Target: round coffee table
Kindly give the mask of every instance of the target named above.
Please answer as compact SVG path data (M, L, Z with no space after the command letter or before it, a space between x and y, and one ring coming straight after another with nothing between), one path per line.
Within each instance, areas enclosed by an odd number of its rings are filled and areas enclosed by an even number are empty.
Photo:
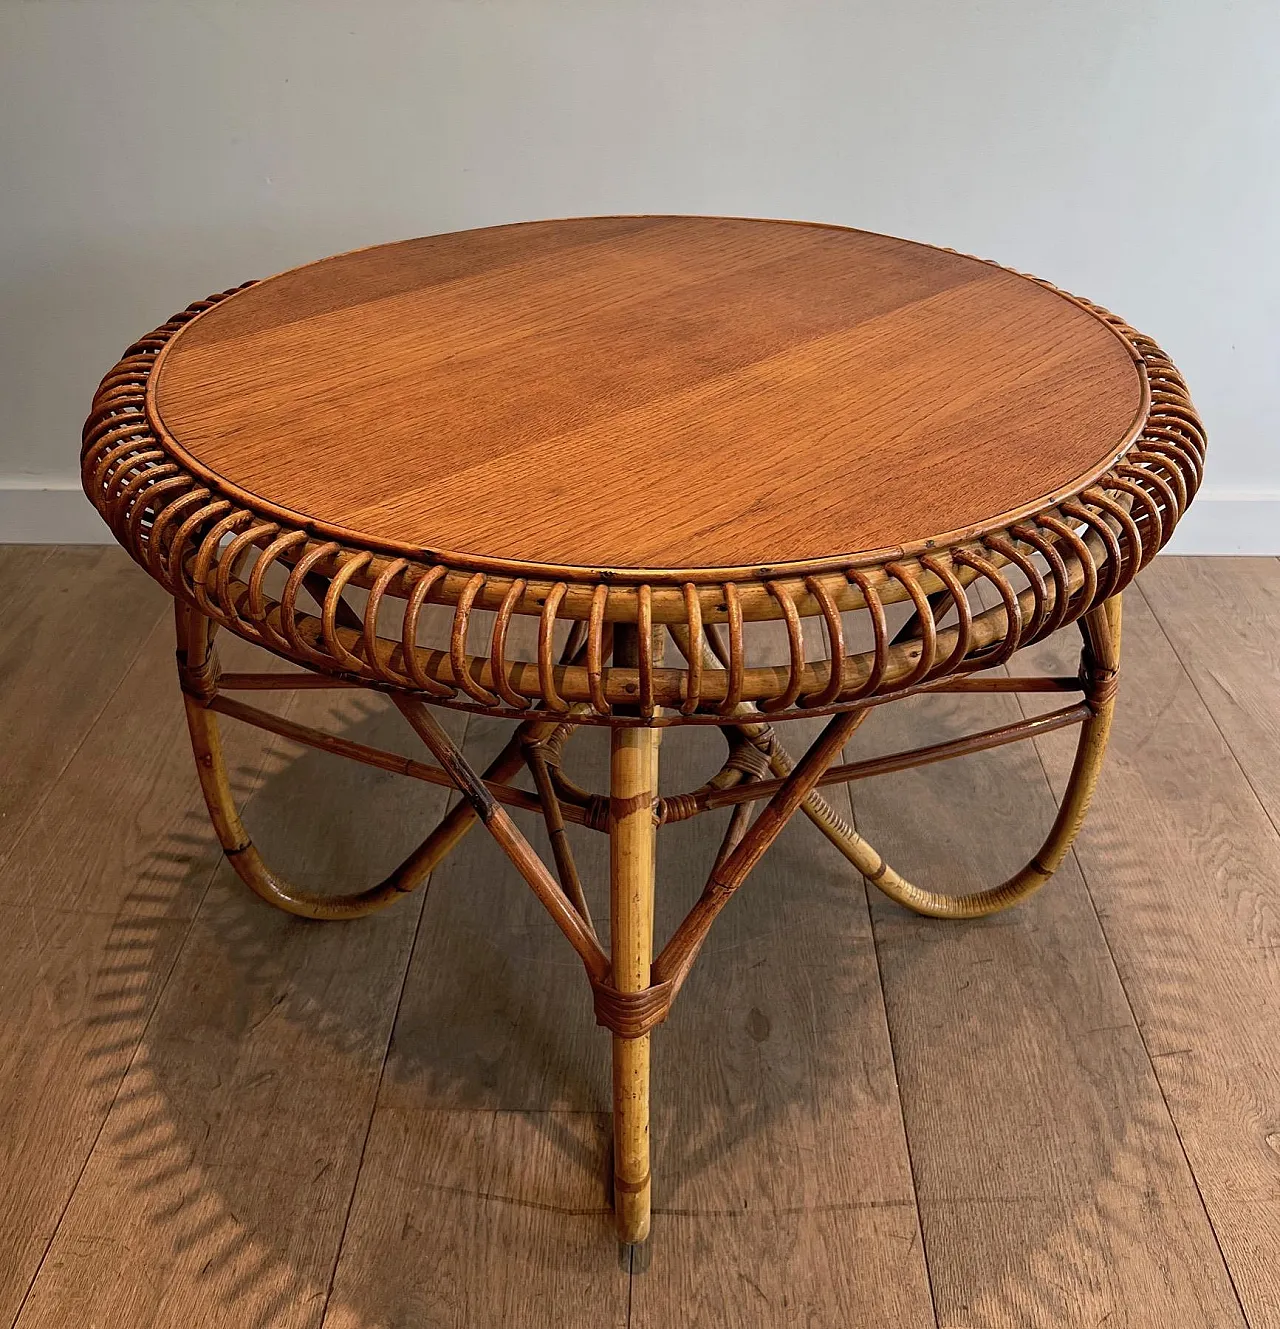
M1162 350L1103 309L981 260L874 234L811 224L694 217L625 217L532 223L419 239L338 256L197 303L133 345L102 383L84 433L84 488L121 543L176 599L179 673L201 782L215 829L234 869L264 900L309 919L353 919L419 887L478 819L496 839L583 961L599 1021L613 1033L615 1206L621 1239L640 1242L650 1230L649 1033L665 1017L715 918L790 817L801 809L868 880L909 909L939 918L975 918L1026 898L1059 866L1088 809L1115 704L1122 589L1166 541L1200 482L1205 437L1182 380ZM823 800L818 788L992 747L1070 725L1081 727L1075 765L1056 820L1038 854L1009 880L974 894L948 894L907 882ZM296 887L263 861L239 819L222 759L219 714L367 764L459 790L464 798L385 881L338 896ZM922 691L1078 693L1049 714L890 757L842 763L841 747L875 707ZM258 690L335 686L385 692L435 760L414 761L278 717L237 697ZM653 957L654 843L658 826L725 806L733 810L704 892ZM718 725L728 745L724 767L696 790L657 796L659 735L670 724ZM513 719L512 739L482 774L473 769L432 714L441 705ZM1021 648L1075 622L1084 636L1079 676L1026 678L993 672ZM610 836L608 938L594 924L565 829L569 822ZM611 728L610 790L586 791L563 771L564 743L581 724ZM213 641L219 626L302 667L292 672L222 673ZM799 761L779 741L775 720L831 716ZM545 865L506 810L533 809L545 818L555 862Z

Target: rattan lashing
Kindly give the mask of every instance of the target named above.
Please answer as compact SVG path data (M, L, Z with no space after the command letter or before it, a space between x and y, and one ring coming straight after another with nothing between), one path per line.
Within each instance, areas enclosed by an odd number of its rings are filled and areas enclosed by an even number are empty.
M307 918L357 918L417 888L477 819L488 827L581 958L593 991L596 1019L615 1034L615 1074L647 1076L648 1033L665 1018L714 920L792 813L801 809L864 877L907 908L940 918L975 917L1014 904L1046 881L1063 859L1089 807L1114 709L1119 665L1121 591L1166 542L1200 483L1206 442L1182 378L1158 346L1100 307L1080 302L1127 343L1142 380L1146 419L1098 475L1002 521L902 547L776 567L683 569L580 568L400 549L284 511L204 472L159 425L149 405L148 383L165 348L182 328L231 292L196 303L132 346L101 384L84 433L84 489L132 557L175 596L179 671L200 778L216 831L235 870L265 900ZM1058 816L1039 852L1005 883L970 895L944 895L908 883L823 800L818 788L984 749L1079 723L1078 752ZM295 889L262 861L235 808L217 734L219 713L355 760L462 791L465 799L385 881L343 896ZM627 978L596 932L565 828L570 823L606 833L639 855L653 827L728 805L734 812L702 896L648 967L645 926L631 940L634 963ZM1077 690L1082 699L1055 711L968 737L867 761L838 764L846 740L874 707L920 692ZM313 686L365 687L389 694L436 760L430 765L315 730L232 698L227 693ZM643 734L684 723L720 726L729 747L724 767L699 788L658 798ZM565 743L582 724L636 732L630 774L607 795L579 788L564 770ZM483 774L472 770L423 703L513 718L517 733ZM648 1232L648 1145L619 1097L619 1223L626 1240ZM974 677L1073 622L1083 635L1080 675L1065 679ZM219 667L213 638L221 627L303 667L303 674L225 674ZM832 717L801 760L793 763L770 722L820 714ZM550 832L555 872L542 863L506 811L509 805L541 813ZM780 622L786 657L773 665L754 661L753 634ZM512 646L517 615L537 618L536 640L524 658ZM423 632L444 606L449 625L433 643ZM887 607L907 607L907 622L892 631ZM512 783L523 768L532 774L533 792Z

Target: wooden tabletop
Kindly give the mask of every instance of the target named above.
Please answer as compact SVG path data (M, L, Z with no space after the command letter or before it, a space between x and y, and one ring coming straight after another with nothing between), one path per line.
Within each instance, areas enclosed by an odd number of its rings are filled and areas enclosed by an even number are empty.
M537 222L405 241L328 259L248 287L192 321L166 347L148 385L151 425L197 474L256 507L405 554L442 553L583 569L769 567L919 544L958 532L982 533L1077 489L1111 463L1141 428L1148 399L1131 347L1089 310L1037 283L972 259L872 233L795 223L683 216Z

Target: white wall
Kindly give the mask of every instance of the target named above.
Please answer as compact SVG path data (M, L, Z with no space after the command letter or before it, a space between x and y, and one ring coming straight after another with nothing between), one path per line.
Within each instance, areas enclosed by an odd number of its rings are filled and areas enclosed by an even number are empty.
M130 340L205 292L341 249L416 234L539 216L640 211L710 212L826 219L954 246L1034 271L1110 305L1163 342L1184 370L1211 431L1208 487L1186 523L1183 548L1280 552L1280 454L1275 443L1280 330L1280 5L1268 0L844 0L231 0L0 0L0 538L96 535L100 527L74 489L79 427L97 379Z

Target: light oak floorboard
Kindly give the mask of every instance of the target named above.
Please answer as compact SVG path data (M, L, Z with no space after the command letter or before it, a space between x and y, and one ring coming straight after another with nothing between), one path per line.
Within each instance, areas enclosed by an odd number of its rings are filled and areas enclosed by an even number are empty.
M398 1016L379 1105L406 1108L595 1112L608 1110L608 1036L593 1023L590 989L581 963L492 837L477 826L438 871ZM597 926L608 932L607 837L571 826L575 855ZM608 737L602 733L572 738L565 770L595 788L607 787L599 761ZM466 756L480 770L487 764L512 734L512 723L475 716L469 728ZM547 863L553 860L539 817L513 809L512 815Z
M939 1325L946 1329L993 1329L1102 1324L1220 1327L1244 1323L1208 1222L1076 864L1069 858L1051 883L1024 905L986 921L944 922L916 918L872 891L877 946ZM1034 852L1054 813L1045 777L1029 744L868 781L851 787L860 829L903 874L934 888L969 890L1000 881ZM860 753L929 742L1016 719L1018 703L1009 696L919 698L872 715L854 745Z
M374 1122L324 1329L433 1329L437 1326L595 1326L599 1329L622 1329L627 1324L628 1274L613 1237L600 1149L609 1137L609 1116L599 1113L457 1110L379 1106Z
M1280 826L1280 558L1196 558L1161 557L1144 573L1140 592L1273 824ZM1126 670L1124 682L1138 688L1133 670Z
M1077 849L1120 975L1252 1329L1280 1326L1280 840L1274 827L1276 720L1268 710L1280 696L1274 673L1278 566L1271 560L1161 560L1144 573L1143 592L1126 596L1122 682L1112 743L1097 798ZM1055 734L1038 743L1055 788L1064 782L1069 757Z
M10 1325L46 1250L138 1044L204 891L220 857L198 792L173 665L172 628L164 618L154 626L134 664L58 780L45 793L0 876L0 907L6 920L0 1027L0 1280L0 1324ZM251 790L261 758L262 743L232 733L227 756L241 791ZM59 720L50 709L59 690L51 687L33 707L32 723L55 731ZM228 653L235 660L250 654L246 648Z
M673 1017L655 1036L655 1221L647 1268L636 1268L630 1291L630 1323L786 1324L827 1316L915 1326L932 1319L864 904L831 880L839 865L816 834L797 826L723 916ZM380 1324L552 1323L571 1324L624 1323L628 1294L608 1208L608 1038L592 1022L587 987L577 960L491 846L475 836L437 879L425 914L326 1325L356 1326L359 1304ZM660 936L666 933L695 897L715 849L712 826L664 827L659 843ZM683 733L663 737L664 788L690 787L714 770L724 754L718 735ZM607 855L603 837L577 833L578 860L597 918L604 919ZM795 887L849 904L848 919L815 940L801 907L782 903ZM582 734L568 748L573 778L603 788L606 752L603 734ZM821 979L770 960L769 943L793 947L822 968ZM473 760L482 761L500 737L491 721L473 724ZM815 1011L828 984L839 994L835 1008L814 1032ZM494 1147L514 1151L498 1162L480 1157L475 1139ZM459 1227L484 1242L459 1242Z
M717 921L670 1018L654 1038L654 1217L649 1268L634 1279L631 1326L867 1324L916 1328L934 1322L902 1121L865 900L848 865L803 817L796 816ZM703 886L727 813L665 827L659 842L658 938L666 939ZM719 766L725 747L718 735L683 730L663 737L665 789L693 788ZM822 726L799 721L779 731L796 757Z
M181 944L187 926L180 920L153 920L146 929L144 963L135 963L137 935L129 924L102 913L78 914L50 908L0 906L7 955L0 979L0 1163L0 1324L11 1326L41 1264L121 1082L122 1076Z
M162 590L135 567L123 550L114 547L68 546L33 554L29 545L0 550L0 571L14 573L12 582L0 595L0 822L0 864L6 858L34 812L123 678L169 601Z
M0 622L7 622L15 606L23 601L28 594L29 583L58 548L52 545L32 545L10 544L0 546Z
M318 924L289 917L258 902L224 864L196 917L19 1319L21 1329L77 1323L124 1327L183 1325L314 1326L321 1319L420 906L416 899L357 923ZM299 878L340 888L391 868L444 810L446 791L244 734L271 755L248 815L267 860ZM340 692L294 694L290 713L367 741L398 745L406 731L400 716L378 698ZM146 931L139 937L141 967L154 963ZM459 735L465 717L449 720Z
M417 901L356 924L307 924L269 911L222 868L198 797L174 678L167 605L122 660L120 605L103 611L97 649L120 670L61 757L36 770L0 890L0 924L10 941L0 1000L0 1324L10 1324L31 1286L21 1324L415 1326L495 1323L934 1324L929 1287L945 1329L1100 1323L1225 1326L1245 1324L1221 1252L1254 1329L1280 1324L1276 924L1280 847L1273 825L1275 564L1159 560L1143 577L1172 647L1137 593L1127 596L1125 674L1111 755L1078 851L1097 913L1072 860L1028 905L984 924L918 921L876 896L873 928L845 864L807 825L793 824L725 912L655 1045L655 1226L648 1269L620 1265L608 1214L608 1037L594 1025L581 966L482 830L434 878L410 965ZM1073 734L1014 749L853 786L862 829L902 868L929 884L986 885L1032 851L1051 815L1043 771L1061 789ZM268 858L302 878L371 877L424 831L432 790L281 745L225 722L231 765ZM874 714L851 756L1009 720L1013 700L934 698ZM660 833L660 938L692 900L713 854L722 814ZM366 696L309 693L290 703L363 739L400 747ZM664 788L697 784L722 755L715 735L684 733L664 739ZM52 733L67 684L48 659L16 722ZM604 838L573 829L598 920L606 897ZM1018 657L1017 672L1074 670L1075 633ZM570 770L602 788L604 744L600 734L570 744ZM5 591L19 612L53 556L27 554ZM473 719L467 751L481 763L510 727ZM221 637L230 667L263 668L263 657ZM874 966L882 969L902 1106ZM408 984L382 1073L405 966Z
M609 1205L609 1037L594 1024L589 989L581 964L491 837L477 826L433 878L392 1042L325 1327L538 1325L619 1327L627 1322L628 1270L619 1260ZM599 926L607 926L607 840L585 831L574 837L577 862ZM469 727L466 756L483 768L511 734L511 724L476 716ZM569 772L600 788L602 733L573 739L569 748ZM516 811L517 821L547 862L551 854L537 819Z

